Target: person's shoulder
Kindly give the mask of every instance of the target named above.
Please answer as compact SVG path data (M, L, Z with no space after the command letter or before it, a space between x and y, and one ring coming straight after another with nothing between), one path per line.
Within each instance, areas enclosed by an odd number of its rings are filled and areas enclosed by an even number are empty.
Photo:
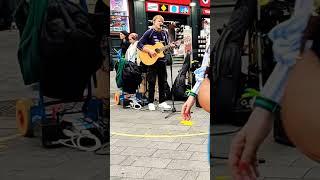
M145 31L142 37L143 38L145 39L148 38L146 39L150 38L154 31L153 28L149 28L149 29Z
M155 30L153 28L149 28L149 29L145 31L145 34L149 34L153 32Z

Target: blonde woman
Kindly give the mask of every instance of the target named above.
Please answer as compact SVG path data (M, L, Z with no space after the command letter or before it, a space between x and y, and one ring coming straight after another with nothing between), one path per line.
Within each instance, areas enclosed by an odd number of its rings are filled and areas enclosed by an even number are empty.
M127 50L125 56L126 60L129 61L136 63L139 65L140 64L140 60L138 55L137 54L138 35L139 34L134 33L130 33L128 37L128 39L130 43L130 45Z

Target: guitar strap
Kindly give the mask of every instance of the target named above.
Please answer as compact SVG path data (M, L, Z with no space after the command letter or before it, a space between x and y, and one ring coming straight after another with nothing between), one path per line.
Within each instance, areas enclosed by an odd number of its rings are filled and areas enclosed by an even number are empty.
M151 31L148 38L151 39L152 35L154 31L154 29L152 28L150 28L150 32Z

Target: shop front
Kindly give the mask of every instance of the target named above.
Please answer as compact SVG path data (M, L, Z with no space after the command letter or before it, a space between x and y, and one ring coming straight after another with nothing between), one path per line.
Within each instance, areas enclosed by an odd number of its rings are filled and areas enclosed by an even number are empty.
M141 37L144 32L150 27L152 26L152 19L154 16L159 14L163 16L165 20L165 27L169 32L171 40L176 40L183 39L185 42L180 48L175 50L174 55L177 57L185 55L187 51L192 51L193 58L197 58L198 48L198 36L200 36L200 30L203 30L204 17L210 19L210 0L181 0L177 1L167 0L148 0L144 1L138 0L110 0L110 8L111 12L110 17L110 32L112 40L111 43L111 47L117 49L117 47L120 43L119 36L119 31L125 30L128 32L135 32ZM172 29L174 29L174 34L172 30Z
M163 16L165 20L164 23L164 29L169 32L169 37L171 41L184 40L184 42L184 43L174 50L173 57L175 61L179 60L183 60L184 56L187 51L192 51L192 46L191 48L192 42L190 41L186 41L185 39L191 35L191 29L189 19L190 19L191 11L189 4L190 4L190 0L186 0L174 2L174 5L172 1L166 0L150 0L145 2L146 17L149 29L152 25L152 20L154 16L159 14Z
M130 25L129 16L130 18L129 4L128 0L111 0L110 3L110 31L111 35L119 34L119 32L124 30L128 32L130 32Z
M210 0L199 0L200 12L200 16L201 18L199 27L200 31L198 35L198 39L197 40L198 44L197 55L197 59L200 61L202 61L204 54L206 46L206 45L210 39Z
M111 69L113 69L114 63L117 60L116 51L120 49L120 39L119 34L121 31L125 31L129 32L133 29L132 22L133 21L132 12L133 3L132 0L110 0L110 37L111 41L109 42L110 44L111 49L110 51L112 55L111 60Z

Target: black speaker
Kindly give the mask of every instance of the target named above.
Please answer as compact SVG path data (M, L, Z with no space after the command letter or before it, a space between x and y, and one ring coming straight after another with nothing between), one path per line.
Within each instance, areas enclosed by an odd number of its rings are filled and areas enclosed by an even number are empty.
M59 143L56 143L56 140L57 141L63 137L62 131L57 120L54 120L50 118L46 119L48 120L43 120L42 125L42 143L43 147L48 148L53 148L62 147L63 145Z

